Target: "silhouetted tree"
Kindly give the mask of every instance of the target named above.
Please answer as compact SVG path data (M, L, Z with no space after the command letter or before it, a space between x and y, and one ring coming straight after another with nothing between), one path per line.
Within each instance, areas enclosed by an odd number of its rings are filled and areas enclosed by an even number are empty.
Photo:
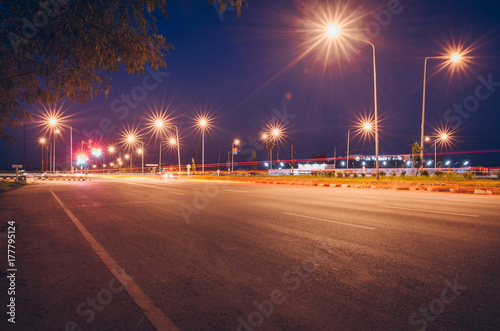
M107 95L111 89L111 75L123 67L129 74L140 75L145 73L145 65L149 64L154 71L166 66L164 55L174 48L166 41L164 36L158 33L155 25L156 19L153 12L167 16L166 6L168 0L132 0L110 1L68 0L49 1L31 0L2 0L0 7L0 92L0 139L13 142L12 131L19 129L22 122L33 118L24 108L24 104L54 104L66 96L70 101L83 103L97 94L103 92ZM217 0L222 13L228 5L237 9L238 16L241 12L242 0ZM208 0L208 4L213 4L215 0Z

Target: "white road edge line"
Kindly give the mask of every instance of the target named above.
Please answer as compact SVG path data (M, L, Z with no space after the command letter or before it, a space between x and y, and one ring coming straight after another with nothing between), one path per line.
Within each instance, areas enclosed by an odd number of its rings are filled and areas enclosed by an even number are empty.
M389 206L385 206L381 205L383 206L378 206L382 208L396 209L401 210L414 211L432 213L443 214L459 216L472 217L479 217L479 215L462 214L458 213L443 212L437 211L428 210L420 209L416 209L397 207Z
M237 190L226 189L224 190L230 192L243 193L248 193L248 191Z
M460 203L473 203L486 204L490 204L500 206L500 203L491 202L481 201L476 201L468 200L470 201L464 200L460 200L446 199L446 201L448 201Z
M281 212L284 214L288 215L301 217L306 218L323 221L339 224L356 227L372 230L376 230L376 228L358 225L347 223L330 220L326 219L309 216L297 214L286 212Z
M157 185L151 184L153 185L147 184L130 183L126 183L132 185L136 185L140 186L147 187L161 188L163 186L161 185ZM181 195L183 196L187 194L171 191L166 191L169 193L180 195Z
M157 330L178 330L176 326L173 323L154 303L147 295L118 264L86 229L83 225L70 211L51 189L49 189L55 199L84 237L91 246L94 251L122 285Z

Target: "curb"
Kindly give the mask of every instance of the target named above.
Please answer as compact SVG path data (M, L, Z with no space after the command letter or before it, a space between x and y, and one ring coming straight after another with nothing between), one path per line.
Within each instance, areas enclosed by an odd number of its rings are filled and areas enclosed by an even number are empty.
M36 178L43 181L60 181L58 180L65 181L90 181L90 178Z
M229 179L197 178L179 178L180 180L197 181L211 181L215 180L231 182L241 182L261 184L291 185L300 186L332 187L351 188L374 189L386 189L402 191L426 191L430 192L453 193L469 194L488 195L500 195L500 188L479 187L477 188L471 187L449 186L431 186L418 184L414 186L408 185L403 186L399 184L391 185L384 184L376 185L368 184L370 185L356 184L344 184L322 183L303 181L281 181L259 180Z

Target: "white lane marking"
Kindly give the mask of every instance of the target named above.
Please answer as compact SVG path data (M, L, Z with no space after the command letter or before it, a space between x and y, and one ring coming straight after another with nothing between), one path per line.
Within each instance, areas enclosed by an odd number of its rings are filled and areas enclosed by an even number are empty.
M248 193L248 191L239 190L226 189L224 190L230 192L243 193Z
M187 194L172 191L168 191L168 193L179 195L183 196Z
M380 206L378 207L385 208L394 209L411 211L422 212L432 213L443 214L459 216L472 217L479 217L479 215L475 215L456 213L444 212L428 210L420 209L415 209L398 207L388 206Z
M463 203L474 203L487 204L491 204L495 205L500 206L500 203L490 202L482 201L468 200L470 201L464 200L460 200L446 199L446 201L449 201Z
M118 264L87 230L83 225L64 204L51 189L49 189L56 200L96 253L106 266L127 291L134 301L141 309L148 319L154 325L157 330L178 330L176 326L170 320L154 303L147 295Z
M376 228L358 225L347 223L330 220L326 219L309 216L297 214L286 212L282 212L283 214L300 217L306 218L323 221L340 224L350 226L356 227L373 230L376 230Z
M140 186L147 187L161 188L162 186L161 184L157 185L142 184L134 183L126 183L132 185L136 185ZM169 193L178 195L182 195L183 196L187 194L171 191L166 191Z

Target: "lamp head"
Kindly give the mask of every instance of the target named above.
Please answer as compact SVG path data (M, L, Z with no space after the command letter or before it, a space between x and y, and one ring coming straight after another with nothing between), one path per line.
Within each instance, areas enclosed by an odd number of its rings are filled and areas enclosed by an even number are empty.
M334 24L331 24L327 27L326 31L327 35L331 37L335 37L339 35L340 33L340 27L338 25Z

